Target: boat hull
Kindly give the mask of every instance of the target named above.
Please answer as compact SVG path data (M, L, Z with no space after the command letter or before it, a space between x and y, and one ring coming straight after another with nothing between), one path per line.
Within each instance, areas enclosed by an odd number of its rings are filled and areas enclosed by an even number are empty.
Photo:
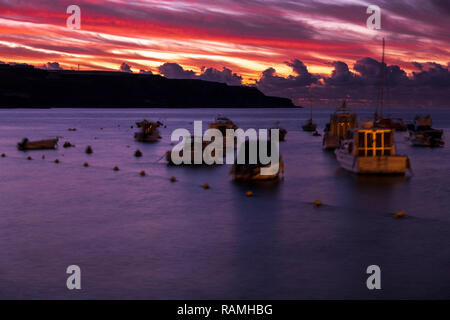
M141 132L136 132L134 137L136 141L141 142L158 142L161 138L161 137L158 130L154 129L154 132L151 134L145 134Z
M326 134L323 139L323 149L328 150L333 150L339 148L340 144L340 140L338 136L333 136Z
M398 155L392 156L380 156L356 157L341 150L336 150L335 153L338 161L343 169L357 174L368 175L404 175L409 165L407 156Z
M58 141L58 139L48 139L50 140L31 141L25 140L17 145L18 149L23 151L30 150L50 150L55 149Z

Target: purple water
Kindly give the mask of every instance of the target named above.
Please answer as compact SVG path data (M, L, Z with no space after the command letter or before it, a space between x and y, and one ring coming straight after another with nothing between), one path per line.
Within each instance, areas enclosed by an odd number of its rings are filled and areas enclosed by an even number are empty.
M450 145L440 149L420 149L409 146L400 132L396 136L398 152L410 156L414 174L413 178L391 177L358 177L340 169L332 154L321 150L321 139L299 130L301 122L309 116L309 110L199 109L52 109L48 110L0 110L0 152L7 156L0 159L0 299L86 299L246 299L387 298L450 298ZM232 183L228 165L203 168L167 167L164 160L157 161L171 148L170 135L175 128L192 129L192 120L205 120L205 126L219 113L226 115L242 128L268 128L278 121L290 132L281 147L286 169L285 178L280 184L251 186ZM154 145L134 142L132 125L143 118L160 120L167 124L162 141ZM61 135L59 150L23 152L16 150L16 143L24 137L35 139L50 138ZM392 110L393 115L409 120L418 112L432 114L435 127L450 131L450 109L408 110ZM369 291L366 286L366 267L373 264L380 265L382 274L382 290ZM74 263L82 269L82 291L66 289L66 268ZM333 110L321 108L314 111L314 118L322 130ZM407 212L404 219L393 219L393 213L399 210ZM368 118L372 110L363 108L357 113ZM76 148L62 149L64 140L75 144ZM324 207L314 208L313 203L317 198L324 202ZM95 152L87 156L83 149L90 144ZM134 158L136 148L143 152L143 158ZM244 195L248 189L255 193L250 199ZM170 176L177 176L178 183L169 182ZM210 190L202 189L204 182L212 185ZM138 174L141 170L148 172L144 178ZM78 128L73 133L67 128Z

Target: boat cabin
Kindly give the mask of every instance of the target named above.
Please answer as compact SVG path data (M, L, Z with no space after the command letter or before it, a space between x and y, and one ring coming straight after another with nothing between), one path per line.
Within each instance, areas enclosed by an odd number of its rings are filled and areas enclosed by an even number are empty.
M357 156L367 157L378 156L390 156L395 155L394 135L392 129L360 129L353 131L354 137L355 146L354 155Z

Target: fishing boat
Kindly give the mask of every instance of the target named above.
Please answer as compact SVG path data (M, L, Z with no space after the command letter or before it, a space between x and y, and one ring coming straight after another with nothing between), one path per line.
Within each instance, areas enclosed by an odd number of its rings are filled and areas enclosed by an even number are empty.
M55 149L57 145L58 141L58 138L54 139L43 140L35 141L29 141L28 138L24 138L21 142L17 144L18 149L23 151L30 150L46 150Z
M285 128L280 127L279 122L277 122L275 127L274 127L269 130L269 134L270 134L270 130L273 129L278 129L279 131L279 141L285 141L285 138L288 132Z
M153 122L151 121L144 120L140 122L136 122L137 127L141 129L141 131L135 133L134 137L136 141L141 142L156 142L160 140L161 138L158 128L163 125L160 121Z
M384 103L384 88L386 84L385 77L385 65L386 67L385 60L385 40L383 37L382 44L382 60L380 68L381 85L379 86L378 99L377 107L374 116L374 126L378 128L391 129L398 131L407 131L407 126L402 122L404 121L400 118L384 117L383 113Z
M284 163L280 154L279 159L279 164L280 165L276 166L272 163L266 164L262 164L259 158L259 141L251 141L251 142L247 140L244 144L245 144L245 148L239 148L238 156L235 162L232 167L231 172L234 181L242 182L263 181L272 181L279 180L284 173ZM256 148L258 148L258 155L256 163L252 164L250 162L250 148L253 143L256 144ZM238 164L237 161L240 158L239 155L240 152L245 152L245 164ZM271 152L271 145L270 140L267 140L267 153L270 158ZM262 174L261 169L265 168L272 170L266 174Z
M326 125L325 131L323 139L323 148L327 150L333 150L339 147L342 140L347 138L349 130L357 127L357 117L355 113L349 111L346 107L346 101L344 101L341 107L336 110L330 117L330 123Z
M409 158L405 155L397 155L394 140L394 130L381 128L373 126L373 122L365 122L361 128L349 130L348 139L343 140L340 147L335 150L336 157L342 168L348 171L358 174L389 175L405 175L407 169L411 169Z
M183 157L186 152L190 154L190 163L181 163L184 165L195 165L195 155L196 147L200 151L201 149L201 154L202 160L201 164L211 163L210 159L206 159L205 156L204 151L207 146L213 142L209 141L204 141L201 137L197 137L191 136L185 138L183 147L177 151L180 157ZM172 150L166 151L166 158L168 165L176 165L172 158ZM215 150L210 153L213 158L215 155Z
M215 118L214 122L209 124L209 127L213 129L217 129L220 130L223 136L226 136L226 129L232 129L234 130L238 128L229 118L220 115Z
M414 146L425 147L444 147L444 142L442 138L443 134L443 130L439 129L432 129L432 119L430 115L425 116L421 116L417 115L415 118L413 123L408 125L409 135L409 139L410 143Z
M231 129L235 130L239 127L235 124L228 118L221 115L217 115L219 116L215 117L214 122L209 124L210 129L215 129L219 130L222 134L223 138L223 149L225 150L226 149L227 141L226 129ZM235 137L233 147L234 150L237 140Z

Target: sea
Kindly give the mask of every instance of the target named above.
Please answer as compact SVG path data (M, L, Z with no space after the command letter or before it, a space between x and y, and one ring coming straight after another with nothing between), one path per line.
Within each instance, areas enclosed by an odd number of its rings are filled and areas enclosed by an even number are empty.
M398 132L395 137L398 153L410 157L412 172L404 177L357 176L340 168L333 153L322 150L322 139L301 130L301 125L309 116L309 109L163 109L0 109L0 118L0 160L0 299L450 299L450 108L405 108L389 109L390 115L411 121L416 114L432 114L435 128L444 129L445 148L413 148L406 139L408 133ZM229 117L240 127L260 129L273 127L277 123L288 130L286 141L279 144L285 167L284 179L276 183L243 184L233 182L229 165L184 167L167 165L164 154L173 148L171 133L179 127L193 131L193 121L202 120L205 128L219 114ZM134 141L135 123L144 119L158 120L167 125L161 131L162 138L159 143L147 144ZM34 140L60 137L58 150L20 152L16 146L24 137ZM67 267L77 265L81 271L81 290L69 290ZM319 107L312 110L321 134L334 108ZM368 266L379 266L380 289L368 289ZM373 117L373 108L350 108L363 120ZM73 148L62 148L65 141L75 144ZM89 144L94 152L88 156L84 150ZM395 213L404 210L404 218L395 218ZM144 154L139 158L133 156L137 148ZM324 204L319 207L313 206L316 199ZM251 190L254 196L245 196Z

